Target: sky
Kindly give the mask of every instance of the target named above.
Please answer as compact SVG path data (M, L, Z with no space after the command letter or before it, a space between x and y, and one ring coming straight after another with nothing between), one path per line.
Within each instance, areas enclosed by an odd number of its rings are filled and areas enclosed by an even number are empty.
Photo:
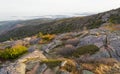
M119 8L120 6L120 0L0 0L0 20L4 20L11 19L8 17L13 17L17 16L21 17L22 16L33 16L50 15L58 15L72 13L78 13L89 12L93 12L97 13L107 11L113 9Z

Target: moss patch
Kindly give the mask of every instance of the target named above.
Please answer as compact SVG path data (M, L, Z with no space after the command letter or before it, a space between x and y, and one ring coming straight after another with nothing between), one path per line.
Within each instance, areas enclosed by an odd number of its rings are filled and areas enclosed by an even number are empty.
M77 49L73 54L73 56L78 57L81 55L88 54L92 55L93 54L97 52L98 50L99 52L99 48L97 46L93 45L85 45L87 46L83 46L79 48L77 48Z
M49 60L44 60L40 63L44 63L47 64L48 67L53 68L57 66L61 66L60 65L62 61L61 60L51 59L47 59Z

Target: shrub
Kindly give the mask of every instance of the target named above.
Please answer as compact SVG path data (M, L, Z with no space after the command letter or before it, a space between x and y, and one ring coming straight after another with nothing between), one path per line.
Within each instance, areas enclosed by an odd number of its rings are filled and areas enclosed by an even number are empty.
M40 32L38 35L38 37L39 37L45 40L51 40L56 37L55 36L54 34L47 34L45 35Z
M57 51L58 54L64 56L64 57L68 57L72 55L75 50L75 47L71 45L66 45L66 46L62 48Z
M117 15L112 15L110 16L108 21L111 23L118 24L120 23L120 19L119 21L120 17L119 14L115 14Z
M97 46L93 45L85 45L87 46L83 46L81 47L76 49L76 50L73 54L73 56L78 57L81 55L88 54L92 55L93 54L97 52L98 50L99 52L99 48Z
M54 39L55 37L55 35L53 34L48 34L44 35L40 32L38 35L39 38L40 36L41 40L39 43L46 43Z
M37 35L37 37L39 37L43 36L43 33L39 32Z
M89 30L90 29L95 28L99 28L97 27L101 26L102 23L105 23L101 20L99 20L93 21L93 19L91 25L88 25Z
M8 48L4 50L0 51L0 57L4 59L14 59L18 57L24 53L27 52L27 48L23 46L18 45L11 48Z
M48 64L47 65L48 67L53 68L57 66L60 66L62 62L61 60L51 59L47 59L49 60L42 60L41 64L42 63Z
M45 34L47 35L43 35L41 38L45 40L51 40L56 37L55 36L54 34Z

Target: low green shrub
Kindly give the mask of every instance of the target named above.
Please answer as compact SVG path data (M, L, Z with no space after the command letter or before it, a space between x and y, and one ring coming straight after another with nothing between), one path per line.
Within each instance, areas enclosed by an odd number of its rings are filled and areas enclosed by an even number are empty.
M89 30L90 29L95 28L99 28L97 27L101 26L102 23L105 23L101 20L95 20L97 21L92 21L91 25L88 25Z
M0 51L0 58L7 59L14 59L18 57L26 52L27 52L27 48L23 46L18 45L11 48L8 48L4 50Z
M84 46L77 48L75 52L73 54L74 57L79 57L80 55L89 54L91 55L97 52L98 50L99 52L99 48L97 46L93 45L88 45Z
M112 15L110 16L108 21L111 23L115 24L119 24L120 23L120 19L119 21L120 18L119 14L115 14L117 15Z
M60 66L62 62L61 60L51 59L47 59L49 60L44 60L40 63L44 63L47 64L48 67L53 68L57 66Z

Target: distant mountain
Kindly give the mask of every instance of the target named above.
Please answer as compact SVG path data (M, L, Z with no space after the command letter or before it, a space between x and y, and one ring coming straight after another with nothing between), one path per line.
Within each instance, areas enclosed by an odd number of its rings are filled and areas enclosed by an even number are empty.
M97 28L101 26L102 24L106 23L110 22L108 23L120 24L120 8L113 10L97 14L88 16L78 17L67 18L58 20L50 21L51 22L39 23L40 24L32 23L36 25L31 25L31 21L30 23L29 21L30 25L28 25L20 27L10 30L5 33L0 35L0 41L4 41L10 39L10 38L17 39L33 35L39 33L37 32L49 33L53 33L57 34L66 32L77 31L81 30L85 27L89 28L87 29Z
M86 16L94 14L94 12L84 12L82 13L65 13L58 15L60 14L47 15L43 15L39 16L41 15L35 16L5 16L4 18L0 18L0 21L4 20L7 21L5 20L11 21L15 20L13 21L20 20L28 20L37 19L41 19L45 18L54 19L67 18L79 16Z
M22 21L4 21L0 22L0 34L6 30L8 30L17 24L21 22Z
M94 13L82 13L78 14L78 13L73 14L69 13L70 14L56 15L51 15L37 16L20 16L22 17L18 16L12 16L8 18L12 18L8 21L0 21L0 35L3 31L4 33L7 29L7 31L12 29L17 28L17 26L23 25L21 26L28 25L36 25L44 23L49 22L52 20L57 20L65 18L75 17L78 16L76 17L81 16L85 16L93 14ZM11 20L12 19L14 20ZM20 19L22 20L19 20Z
M20 16L22 17L16 16L14 16L8 17L15 20L4 21L0 21L0 34L5 33L10 30L20 27L28 25L38 25L44 23L51 22L53 20L59 20L60 19L73 17L80 16L84 16L94 14L92 13L83 13L77 14L79 13L72 14L68 13L70 14L58 15L51 15L37 16ZM17 19L21 19L22 20L17 20Z
M37 19L25 20L18 20L14 21L16 20L12 21L1 21L0 24L0 34L6 33L6 32L14 29L17 28L24 26L31 25L38 25L44 23L50 22L54 19L48 18L39 18L41 19Z

